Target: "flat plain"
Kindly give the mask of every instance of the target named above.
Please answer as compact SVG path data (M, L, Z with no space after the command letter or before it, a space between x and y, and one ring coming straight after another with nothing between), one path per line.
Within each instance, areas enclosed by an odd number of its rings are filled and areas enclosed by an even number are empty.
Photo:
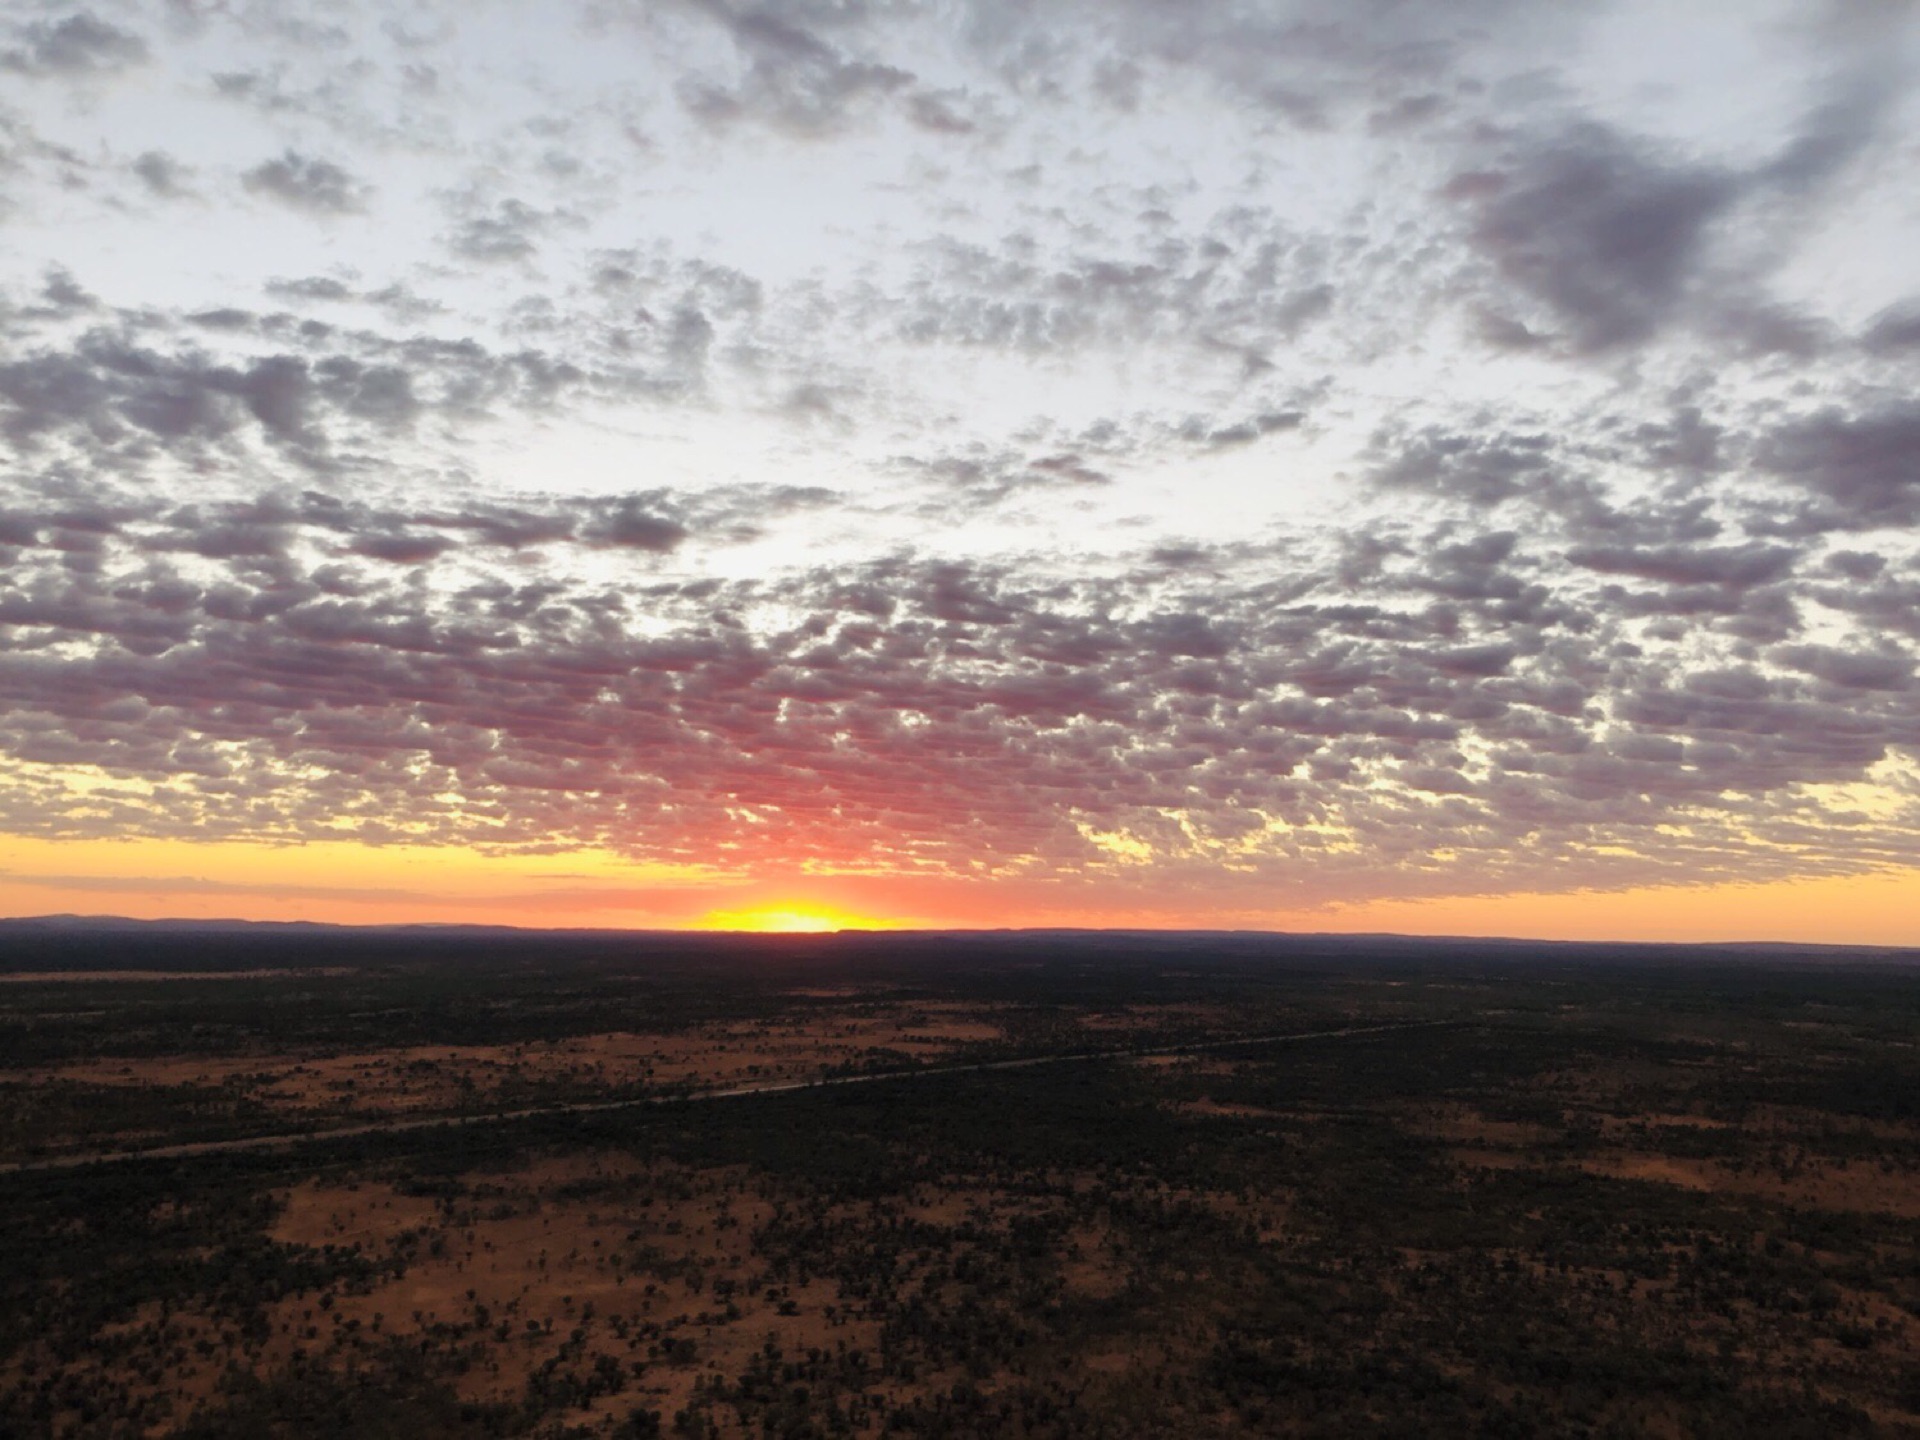
M1920 968L1901 955L1097 934L763 938L14 928L0 947L0 1434L65 1436L537 1436L1920 1435Z

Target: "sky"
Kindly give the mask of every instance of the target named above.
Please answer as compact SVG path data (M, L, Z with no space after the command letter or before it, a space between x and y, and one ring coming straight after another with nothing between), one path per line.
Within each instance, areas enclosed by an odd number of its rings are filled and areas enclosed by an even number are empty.
M1920 943L1920 10L1900 0L1582 4L1368 0L638 0L12 2L0 8L0 911L624 926L1105 925Z

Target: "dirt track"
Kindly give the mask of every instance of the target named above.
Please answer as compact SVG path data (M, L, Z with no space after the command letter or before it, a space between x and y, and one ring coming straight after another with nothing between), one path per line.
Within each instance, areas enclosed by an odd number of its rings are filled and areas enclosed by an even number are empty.
M1455 1021L1424 1021L1240 1037L1172 1046L1100 1050L767 1083L601 1101L588 1101L471 1115L449 1115L371 1123L316 1131L297 1131L138 1149L99 1151L0 1165L0 1175L53 1171L147 1159L173 1159L282 1148L368 1136L483 1125L527 1119L608 1112L647 1106L668 1106L818 1089L1101 1060L1185 1055L1237 1047L1383 1034L1460 1023Z

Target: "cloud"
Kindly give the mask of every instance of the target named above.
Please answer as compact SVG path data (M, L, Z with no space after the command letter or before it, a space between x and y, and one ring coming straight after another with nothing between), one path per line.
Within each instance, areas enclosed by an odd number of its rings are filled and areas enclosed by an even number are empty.
M316 215L350 215L364 211L372 189L336 163L288 150L277 158L262 162L243 173L242 180L248 192L264 195L297 210Z
M678 547L689 536L685 525L645 509L646 502L637 498L628 498L604 507L581 532L583 538L598 545L656 553L667 553Z
M0 664L0 751L15 758L5 821L35 833L129 832L436 839L493 846L607 845L650 859L711 862L751 823L757 854L791 864L910 866L922 873L976 874L984 843L994 869L1108 864L1089 834L1134 837L1174 876L1190 864L1353 896L1381 890L1380 857L1442 847L1484 883L1531 885L1753 871L1752 837L1834 824L1797 787L1859 779L1897 747L1920 744L1906 649L1790 640L1768 653L1780 673L1689 657L1695 643L1623 645L1635 610L1582 576L1617 572L1679 588L1758 592L1793 578L1794 551L1749 545L1622 549L1575 570L1551 568L1552 547L1522 532L1442 528L1349 574L1297 565L1277 593L1269 555L1159 546L1137 570L1106 577L910 555L726 581L665 571L600 582L545 568L518 579L470 551L566 545L633 548L664 564L713 528L710 498L659 491L517 509L376 507L311 492L229 507L11 507L1 539L20 548L0 591L11 647ZM1676 824L1691 838L1628 865L1606 857ZM122 778L68 793L56 768L79 763ZM96 567L67 569L63 537L92 544ZM1447 884L1395 871L1392 887ZM742 494L736 515L778 508Z
M1711 224L1726 213L1742 193L1739 179L1725 170L1666 159L1608 127L1585 121L1543 142L1523 146L1499 169L1455 178L1450 192L1466 201L1474 215L1472 241L1519 293L1539 304L1580 353L1603 353L1644 342L1673 320L1701 264Z
M1626 575L1678 586L1719 585L1740 588L1780 581L1791 572L1799 556L1794 549L1760 544L1738 546L1633 548L1608 546L1585 547L1568 552L1571 564L1603 573Z
M1769 282L1820 201L1882 140L1907 88L1898 36L1890 33L1871 45L1846 36L1834 54L1834 70L1815 87L1819 97L1773 156L1743 166L1694 158L1684 149L1581 114L1548 129L1508 127L1506 150L1495 162L1458 171L1440 193L1472 215L1470 241L1507 284L1507 294L1476 312L1482 339L1495 348L1525 352L1558 343L1574 356L1603 358L1639 349L1673 327L1698 327L1742 353L1812 358L1834 343L1834 327L1823 318L1768 296Z
M1038 5L984 4L971 15L973 39L1020 91L1055 98L1085 71L1088 89L1122 111L1137 106L1149 80L1167 72L1301 130L1322 131L1359 117L1383 117L1386 130L1428 123L1443 110L1434 97L1462 52L1491 33L1532 31L1543 28L1532 14L1503 0L1474 0L1442 8L1393 5L1344 6L1327 0L1293 0L1271 5L1195 7L1159 0L1090 5L1070 1Z
M344 302L359 298L353 288L338 278L316 276L293 279L274 279L265 286L266 293L275 298L293 302Z
M242 897L311 899L335 903L428 902L449 904L447 897L396 888L222 881L199 876L179 875L151 877L104 875L72 875L0 871L0 878L19 886L101 895L209 895Z
M1920 351L1920 301L1909 301L1887 308L1875 316L1864 337L1864 345L1872 353L1879 355L1900 355Z
M549 409L566 395L662 396L680 385L673 343L663 336L656 356L632 355L592 372L531 347L501 353L473 342L414 336L398 339L232 308L179 317L81 306L60 311L43 305L0 369L0 432L21 448L63 443L99 466L143 465L167 450L191 458L207 445L232 446L264 441L276 457L308 468L335 462L343 449L374 436L394 436L428 412L470 419L516 409ZM323 280L278 286L275 297L302 302L339 299L346 292ZM46 326L57 315L86 314L96 322L76 335ZM346 297L383 301L379 295Z
M958 92L919 91L910 96L907 105L907 114L912 123L921 129L935 134L952 135L972 134L978 127L964 112L965 94Z
M1920 517L1920 402L1893 401L1855 412L1832 408L1787 422L1765 437L1757 456L1763 469L1809 490L1817 497L1816 523L1834 528L1855 529L1911 524Z
M1487 508L1526 491L1538 491L1555 484L1559 462L1552 444L1546 435L1460 433L1436 424L1408 436L1387 430L1375 436L1372 448L1378 459L1372 478L1383 487L1442 495Z
M737 11L716 5L712 12L726 28L742 66L734 82L690 78L680 86L680 100L687 112L702 124L719 130L744 122L755 122L801 138L822 138L844 129L869 103L908 88L914 78L912 71L872 59L849 56L794 18L761 9Z
M498 263L528 259L537 251L539 238L563 217L541 211L509 197L497 202L487 209L465 215L447 237L448 248L460 258L485 263Z
M1912 685L1914 659L1899 650L1884 649L1876 652L1847 651L1820 645L1781 646L1772 657L1780 663L1812 675L1842 690L1905 691Z
M1594 11L1519 6L1048 0L941 7L677 0L660 6L567 8L502 69L487 30L422 11L394 29L254 7L209 7L58 73L152 65L150 130L63 84L17 84L0 119L0 189L17 260L0 286L0 833L396 839L549 852L584 846L736 876L760 866L1066 883L1088 875L1258 902L1810 874L1920 859L1916 425L1909 396L1920 342L1891 221L1913 158L1890 141L1909 93L1889 31L1752 33L1749 60L1778 128L1736 133L1740 88L1716 72L1697 97L1649 89L1647 56L1590 47ZM238 168L204 122L210 91L273 135ZM0 40L11 71L52 75L61 10ZM55 254L50 229L99 225L126 243ZM284 226L260 202L327 219L367 212L382 225ZM1833 236L1846 237L1845 291L1826 289Z
M57 20L34 21L14 28L16 47L0 51L0 68L35 76L87 77L110 74L146 63L150 54L147 43L139 36L81 10Z
M151 194L161 199L176 199L191 193L188 169L168 154L157 150L150 150L143 153L132 162L131 169Z
M18 445L64 430L98 444L111 445L135 432L164 441L209 441L224 438L250 417L272 441L296 446L311 443L308 418L315 384L306 362L292 356L270 356L242 368L213 363L193 354L167 356L140 347L106 331L88 333L73 352L43 353L0 364L0 428Z
M446 536L402 533L362 536L350 546L353 554L397 564L414 565L430 561L451 547L454 542Z
M958 345L1026 354L1068 353L1147 345L1188 347L1212 362L1228 361L1237 380L1256 377L1271 369L1270 353L1291 346L1335 312L1339 298L1319 251L1292 238L1279 215L1243 209L1196 234L1115 233L1093 248L1085 236L1074 236L1057 251L1023 235L989 245L940 240L921 246L903 296L887 296L875 311L898 338L917 345Z
M1781 152L1761 169L1760 179L1800 199L1828 184L1873 147L1898 106L1907 83L1900 54L1903 44L1895 7L1888 7L1884 30L1876 26L1843 49L1844 62L1826 83L1827 95L1810 112Z

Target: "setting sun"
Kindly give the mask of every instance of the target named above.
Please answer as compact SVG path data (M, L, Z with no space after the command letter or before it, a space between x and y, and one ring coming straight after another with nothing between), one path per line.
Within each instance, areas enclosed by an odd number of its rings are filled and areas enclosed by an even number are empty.
M715 910L703 916L696 927L702 929L765 933L826 933L847 928L865 929L884 928L887 923L824 906L798 902L729 910Z

